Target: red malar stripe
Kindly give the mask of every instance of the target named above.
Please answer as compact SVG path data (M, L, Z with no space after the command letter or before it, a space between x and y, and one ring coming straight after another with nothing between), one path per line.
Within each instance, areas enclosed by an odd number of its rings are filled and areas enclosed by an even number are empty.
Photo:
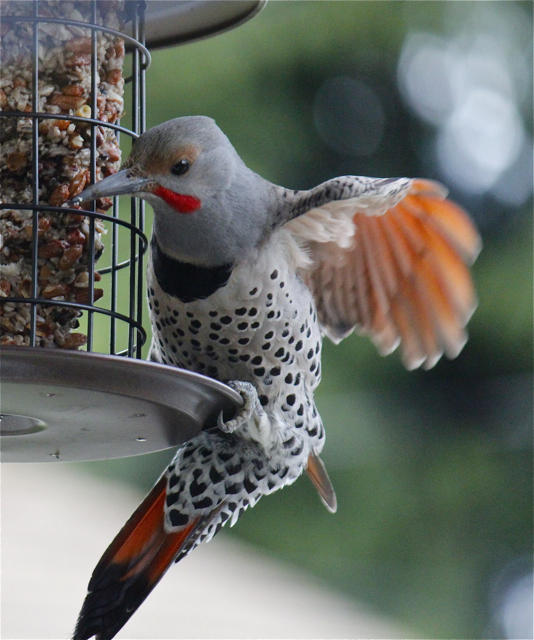
M174 192L160 185L154 190L154 194L160 197L168 204L177 211L184 214L191 213L197 210L201 207L201 201L193 196L180 194Z

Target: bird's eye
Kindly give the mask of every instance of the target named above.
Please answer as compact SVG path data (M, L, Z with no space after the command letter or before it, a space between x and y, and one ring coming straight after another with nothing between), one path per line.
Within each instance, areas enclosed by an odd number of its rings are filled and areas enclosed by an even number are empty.
M180 159L176 164L171 167L171 173L178 176L182 175L188 171L190 167L190 162L186 159Z

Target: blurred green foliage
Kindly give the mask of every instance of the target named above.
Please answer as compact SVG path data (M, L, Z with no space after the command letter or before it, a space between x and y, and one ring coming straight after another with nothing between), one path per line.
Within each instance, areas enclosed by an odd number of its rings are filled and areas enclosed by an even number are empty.
M382 360L368 340L352 337L338 347L325 344L323 381L317 398L328 436L324 456L337 489L340 509L334 517L325 512L307 481L261 501L253 511L246 513L232 532L278 557L308 569L325 581L403 623L416 637L483 637L503 634L495 618L494 585L509 564L532 556L532 472L531 457L532 279L530 202L514 208L484 196L463 201L461 192L452 194L470 208L482 228L485 247L473 270L481 303L470 325L471 339L458 361L441 363L431 372L405 373L396 355ZM148 127L181 114L213 115L248 164L265 177L290 187L308 187L342 172L369 175L422 175L439 178L439 172L422 151L434 134L401 99L396 80L397 61L404 38L412 29L440 35L451 33L451 5L455 5L459 21L472 3L396 2L271 2L255 20L216 38L155 52L148 76ZM313 111L314 97L325 80L340 75L355 77L370 84L383 105L386 125L380 145L372 155L347 157L330 148L316 131ZM167 452L138 459L91 464L91 470L149 487L171 454ZM525 21L531 20L531 3L507 3L515 5ZM503 3L477 3L492 11Z

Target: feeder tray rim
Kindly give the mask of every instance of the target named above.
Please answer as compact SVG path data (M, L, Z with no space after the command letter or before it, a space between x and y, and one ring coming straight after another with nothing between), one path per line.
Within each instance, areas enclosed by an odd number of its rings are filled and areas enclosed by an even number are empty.
M145 15L145 39L147 46L154 49L186 44L218 35L241 25L254 17L263 10L269 0L183 0L175 2L151 0L146 4Z
M95 352L78 351L67 349L9 345L2 345L0 349L0 364L4 355L9 356L12 360L17 359L19 353L25 359L37 353L37 358L42 359L50 358L59 362L70 360L74 362L80 358L92 360L92 367L102 363L107 365L115 363L121 368L126 361L133 366L142 368L146 371L150 370L163 372L166 374L179 372L180 377L195 382L200 382L204 385L211 387L228 396L238 406L242 405L243 401L239 393L227 385L220 381L196 372L178 367L147 360L106 354ZM0 379L3 375L2 366L0 368ZM61 386L69 386L68 382Z
M2 389L1 462L34 462L102 460L146 454L179 446L202 431L216 426L220 411L230 416L243 402L239 394L222 382L194 372L158 363L97 353L22 346L1 346L0 350Z
M125 39L127 49L138 48L144 57L143 69L147 69L151 62L151 56L147 47L161 48L193 42L220 34L243 24L262 11L268 0L185 0L177 2L151 0L145 4L144 21L146 47L133 36L120 31L90 22L35 16L6 16L5 19L11 21L42 22L55 23L102 31ZM200 14L204 20L197 25L196 19ZM125 24L132 23L134 18L130 17Z

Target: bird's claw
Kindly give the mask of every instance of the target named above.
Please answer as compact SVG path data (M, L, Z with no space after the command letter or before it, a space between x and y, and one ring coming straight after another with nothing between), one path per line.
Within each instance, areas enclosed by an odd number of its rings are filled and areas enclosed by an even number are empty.
M256 389L251 383L240 381L231 381L226 384L239 393L243 400L243 405L238 411L235 417L229 420L225 421L223 417L223 411L220 412L217 419L217 425L220 430L226 433L232 433L241 427L249 423L252 419L255 413L261 406Z
M223 411L221 410L218 416L217 421L217 425L220 430L225 431L227 430L226 423L224 422L223 415Z

